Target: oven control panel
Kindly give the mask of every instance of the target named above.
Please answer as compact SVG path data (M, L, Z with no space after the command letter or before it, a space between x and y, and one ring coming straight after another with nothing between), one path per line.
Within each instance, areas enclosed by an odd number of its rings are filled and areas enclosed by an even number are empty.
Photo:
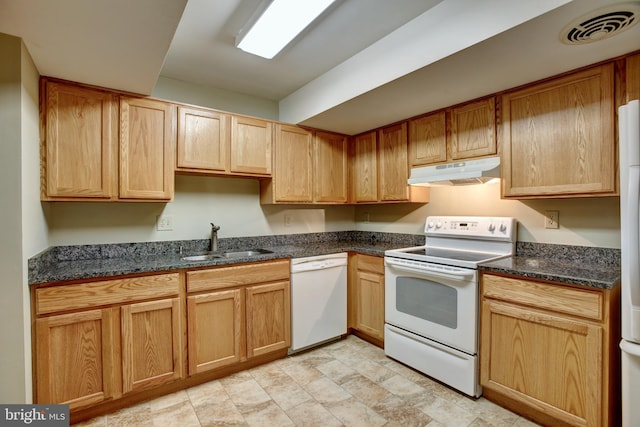
M505 240L510 241L515 238L516 228L516 222L515 218L507 217L478 217L446 216L431 216L427 218L425 226L425 233L429 236L448 236Z

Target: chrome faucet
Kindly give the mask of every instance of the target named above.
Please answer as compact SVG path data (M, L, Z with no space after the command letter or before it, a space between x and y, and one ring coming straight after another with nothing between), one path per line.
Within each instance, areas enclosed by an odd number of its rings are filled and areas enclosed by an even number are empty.
M210 251L215 252L218 250L218 244L217 240L218 240L217 232L220 228L220 226L216 226L215 224L211 223L211 232L210 247Z

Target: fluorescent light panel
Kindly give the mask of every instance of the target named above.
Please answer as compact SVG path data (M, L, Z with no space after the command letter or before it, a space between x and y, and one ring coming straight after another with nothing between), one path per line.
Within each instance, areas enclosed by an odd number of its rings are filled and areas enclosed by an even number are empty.
M264 12L247 32L236 41L236 46L247 52L269 59L273 58L280 51L336 0L273 0Z

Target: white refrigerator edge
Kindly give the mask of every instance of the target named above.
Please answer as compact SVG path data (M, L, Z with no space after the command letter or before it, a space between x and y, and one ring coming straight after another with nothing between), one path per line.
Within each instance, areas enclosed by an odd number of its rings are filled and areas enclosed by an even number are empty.
M622 422L623 427L640 426L640 406L638 402L640 395L640 101L634 100L619 108L620 203L621 215L621 317L622 324L621 363Z

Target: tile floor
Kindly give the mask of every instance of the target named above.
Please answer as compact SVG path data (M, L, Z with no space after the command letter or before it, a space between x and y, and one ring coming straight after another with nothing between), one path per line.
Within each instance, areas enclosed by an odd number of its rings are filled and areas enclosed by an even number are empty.
M475 400L458 393L385 356L383 350L351 335L345 339L296 355L178 392L75 425L84 427L149 426L175 427L224 426L365 426L430 426L506 426L531 427L535 424L482 398Z

